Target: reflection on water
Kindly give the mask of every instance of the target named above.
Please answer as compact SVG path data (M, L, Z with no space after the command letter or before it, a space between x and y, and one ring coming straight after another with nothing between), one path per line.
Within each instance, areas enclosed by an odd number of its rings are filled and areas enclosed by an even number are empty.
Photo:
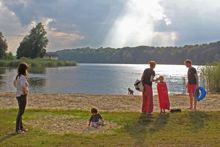
M30 87L31 89L30 90L34 91L38 91L38 89L42 89L41 88L46 86L46 79L45 78L35 77L30 77L28 81L30 82L28 83L32 86Z
M31 67L29 70L30 73L36 74L40 73L38 74L45 74L46 72L46 68L44 67Z
M5 75L6 69L5 68L0 68L0 80L4 78L4 73ZM1 85L1 81L0 83Z
M5 74L6 68L0 68L0 75Z
M36 68L37 73L30 73L29 78L30 88L31 92L58 92L69 93L73 92L82 93L107 94L127 94L127 87L134 89L133 85L135 80L140 78L144 69L148 66L146 65L122 64L81 64L75 67L70 67L48 68L43 70L43 73L39 69L40 73ZM155 69L157 76L162 75L164 76L171 94L180 94L185 93L185 79L187 71L186 67L181 65L157 65L156 69ZM12 83L16 75L16 69L0 68L0 91L15 91L15 88L13 87ZM153 87L156 94L156 86L154 83ZM135 94L142 94L140 93L135 91Z
M4 73L5 75L6 69L4 68L0 68L0 88L3 84L4 86L4 81L2 80L4 77Z

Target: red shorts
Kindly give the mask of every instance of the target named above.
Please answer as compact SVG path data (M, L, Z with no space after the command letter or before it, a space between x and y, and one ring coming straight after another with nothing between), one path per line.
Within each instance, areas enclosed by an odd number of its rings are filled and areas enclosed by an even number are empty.
M189 84L187 85L188 93L192 94L191 93L195 94L194 93L196 89L196 84Z

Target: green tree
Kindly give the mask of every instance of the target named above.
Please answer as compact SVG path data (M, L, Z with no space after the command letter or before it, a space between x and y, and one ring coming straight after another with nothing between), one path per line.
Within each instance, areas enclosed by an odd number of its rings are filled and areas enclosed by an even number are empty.
M4 59L9 60L13 60L14 58L13 54L11 53L13 52L8 52L10 53L6 53Z
M17 57L18 59L22 57L26 57L35 58L39 57L43 58L46 53L46 49L45 49L48 43L48 40L46 35L47 33L42 23L39 23L35 26L37 27L32 28L29 35L25 36L17 50Z
M1 31L0 34L0 59L4 58L6 54L7 49L8 47L7 42L2 33Z

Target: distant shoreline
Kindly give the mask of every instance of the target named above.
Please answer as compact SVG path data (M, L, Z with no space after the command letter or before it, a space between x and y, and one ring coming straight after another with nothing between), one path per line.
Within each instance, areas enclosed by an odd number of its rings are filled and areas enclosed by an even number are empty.
M10 67L14 68L14 67L16 68L19 64L20 63L24 62L28 64L31 67L36 68L47 67L51 67L68 66L75 66L78 64L75 61L71 60L72 61L68 60L64 60L52 59L36 58L33 59L29 58L21 58L21 59L5 60L0 60L0 67Z
M179 47L160 47L146 46L128 47L118 48L104 47L96 48L90 47L86 47L71 49L66 49L53 52L51 53L55 54L58 59L65 60L73 60L80 63L122 63L126 64L128 63L139 64L143 64L151 60L155 60L158 64L162 63L167 64L176 64L181 65L188 58L192 60L194 64L200 65L204 65L212 63L220 60L219 49L220 41L205 44L201 44L187 45Z

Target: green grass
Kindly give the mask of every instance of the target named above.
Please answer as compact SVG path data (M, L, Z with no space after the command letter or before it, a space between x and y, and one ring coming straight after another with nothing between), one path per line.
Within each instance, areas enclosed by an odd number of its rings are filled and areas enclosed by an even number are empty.
M70 66L76 66L77 64L76 62L72 61L67 61L52 59L44 59L40 58L32 59L26 58L22 58L18 60L0 60L0 67L6 67L17 68L20 63L24 62L28 64L30 68L29 69L30 72L33 73L43 73L47 67L53 67Z
M22 58L18 60L14 59L16 60L0 60L0 67L16 67L20 64L19 63L25 62L29 64L31 68L32 67L49 67L66 66L75 66L76 64L76 62L72 61L67 61L52 59L46 59L38 58L34 59L26 58Z
M13 133L15 125L15 117L18 110L12 109L0 109L0 146L49 146L114 146L136 146L175 147L184 147L188 146L197 147L216 147L220 146L220 112L203 112L199 111L191 112L184 112L172 114L159 115L158 113L154 113L152 119L147 119L139 113L131 112L105 112L101 113L105 119L116 123L122 127L118 129L113 129L113 133L109 134L73 134L56 135L50 134L46 131L29 125L28 127L30 131L23 135L14 135ZM32 109L27 109L23 118L25 121L32 120L36 120L41 117L46 115L59 116L68 115L75 119L83 119L87 120L89 117L89 113L84 111L74 110L44 110L40 109L36 110Z

